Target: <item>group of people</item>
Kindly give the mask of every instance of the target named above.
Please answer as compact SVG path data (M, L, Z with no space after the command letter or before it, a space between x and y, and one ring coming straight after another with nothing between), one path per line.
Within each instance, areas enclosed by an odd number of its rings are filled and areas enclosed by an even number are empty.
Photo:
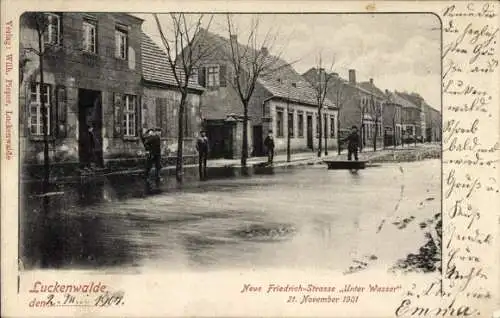
M351 161L353 156L356 161L358 161L358 151L360 144L360 135L359 137L357 126L352 126L350 134L346 138L341 140L343 142L349 142L347 147L348 151L348 160ZM273 164L275 146L272 132L270 129L268 136L265 138L264 143L267 153L268 160L268 164Z
M148 129L142 137L142 139L146 153L145 176L146 181L149 180L150 172L154 165L155 171L155 182L157 187L159 187L161 180L161 129L157 128L153 129ZM209 143L205 131L201 131L196 143L196 148L199 155L199 174L200 180L207 180L207 161L209 150Z
M148 181L151 169L155 166L155 181L158 188L161 180L160 174L161 168L161 129L156 128L154 129L148 129L142 138L143 143L146 151L146 156L145 177ZM200 180L207 180L207 162L209 150L209 142L205 131L201 131L196 143L196 149L198 152L198 163ZM347 151L348 149L348 160L351 161L353 156L356 161L358 161L358 150L360 143L360 139L356 125L351 127L351 132L342 142L348 142ZM269 132L264 141L264 145L267 151L268 164L273 164L275 145L272 131Z

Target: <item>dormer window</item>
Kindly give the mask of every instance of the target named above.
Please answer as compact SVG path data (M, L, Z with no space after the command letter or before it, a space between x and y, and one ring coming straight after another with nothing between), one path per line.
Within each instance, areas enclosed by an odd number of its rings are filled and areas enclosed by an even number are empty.
M292 86L296 88L297 86L298 85L294 82L293 84L292 82Z

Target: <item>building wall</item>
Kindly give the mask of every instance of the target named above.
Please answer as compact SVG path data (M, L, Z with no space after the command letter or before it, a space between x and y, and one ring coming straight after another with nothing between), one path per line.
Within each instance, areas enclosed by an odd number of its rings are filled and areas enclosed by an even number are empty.
M44 82L52 85L52 96L53 114L57 113L54 105L59 104L59 108L66 113L65 121L61 123L66 133L51 139L51 156L57 161L78 162L78 150L79 128L78 116L79 110L79 89L101 91L102 128L101 130L104 161L120 154L127 156L135 153L138 147L138 141L125 139L114 134L115 126L113 101L115 93L136 95L140 99L142 93L141 80L141 20L125 14L103 13L91 14L97 20L97 54L86 53L82 50L84 13L61 13L61 46L44 56ZM34 30L29 28L26 22L26 16L21 17L20 55L29 59L24 70L24 80L20 89L20 127L21 145L25 162L40 163L43 157L43 138L31 136L29 131L28 98L30 83L40 81L40 76L38 58L25 49L37 46L37 36ZM128 26L128 60L122 60L115 57L115 25L118 23ZM56 99L56 86L66 92Z
M144 96L142 100L142 110L141 123L143 131L149 128L162 128L161 136L162 144L162 156L169 157L175 157L177 152L178 144L178 109L181 97L181 93L177 90L173 88L162 88L146 86L144 89ZM202 127L200 104L201 99L200 92L196 93L194 92L187 95L187 101L185 107L187 118L184 122L184 129L187 129L183 143L183 155L190 156L196 155L196 139Z
M388 127L393 130L393 134L396 139L396 145L401 143L402 115L402 109L401 105L392 103L387 103L384 105L383 120L383 124L384 128Z
M437 142L438 142L442 140L442 118L441 113L437 110L431 108L430 115L431 119L432 131L432 140L430 141Z
M421 134L421 124L420 109L411 107L403 107L403 119L402 117L403 126L407 127L412 126L410 127L414 127L414 131L416 136L420 136Z
M273 135L275 139L275 151L279 153L287 151L288 125L288 109L293 115L294 126L293 129L293 134L290 138L290 148L293 152L310 151L307 144L307 115L312 114L312 124L313 150L317 150L319 136L317 133L318 122L317 117L318 111L317 107L298 103L290 103L280 100L270 100L266 109L266 114L269 114L270 121L265 126L273 131ZM336 126L338 110L328 109L321 112L327 115L326 130L328 132L327 139L327 145L329 150L337 149L337 135ZM278 136L278 129L277 110L280 109L283 111L283 132L282 136ZM299 121L298 123L299 112L303 113L303 135L299 136ZM333 138L331 137L330 132L332 122L330 119L332 115L334 118L333 123L335 131ZM324 150L324 141L325 137L323 132L322 146ZM322 124L324 132L325 126L324 121Z

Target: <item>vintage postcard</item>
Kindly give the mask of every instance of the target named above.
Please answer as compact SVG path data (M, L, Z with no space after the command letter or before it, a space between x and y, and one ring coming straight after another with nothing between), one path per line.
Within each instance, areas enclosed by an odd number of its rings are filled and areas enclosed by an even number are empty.
M499 3L494 1L151 1L55 1L3 0L1 14L1 243L1 273L2 317L75 316L118 317L234 316L238 317L500 317L499 254Z

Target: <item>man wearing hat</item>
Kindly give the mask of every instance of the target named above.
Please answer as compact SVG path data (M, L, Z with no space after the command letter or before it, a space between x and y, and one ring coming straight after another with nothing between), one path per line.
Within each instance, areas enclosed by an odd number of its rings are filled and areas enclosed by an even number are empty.
M348 141L348 160L351 161L352 159L352 155L354 155L355 162L356 161L358 161L358 149L360 141L360 138L358 132L357 126L353 125L351 129L351 133L349 135L344 141Z
M146 183L151 169L154 163L155 166L155 181L157 188L160 184L161 160L161 142L160 135L161 129L157 128L153 129L149 128L146 132L144 136L142 136L143 143L146 151L146 156L145 177Z
M199 172L200 180L206 180L207 176L207 161L209 149L209 145L207 136L206 135L206 131L202 130L201 132L200 130L200 135L197 140L196 147L197 150L199 154Z
M268 136L265 138L264 142L264 146L266 147L268 158L268 164L272 164L273 163L274 153L275 143L274 145L274 140L272 132L272 130L269 130Z

